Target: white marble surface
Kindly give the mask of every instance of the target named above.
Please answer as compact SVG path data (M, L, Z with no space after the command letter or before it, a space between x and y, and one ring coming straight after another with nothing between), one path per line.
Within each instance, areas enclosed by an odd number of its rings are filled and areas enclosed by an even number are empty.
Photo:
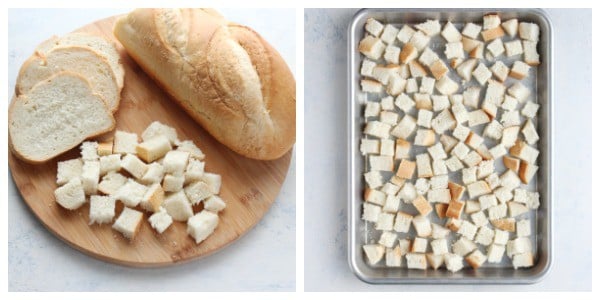
M458 285L453 286L403 285L369 285L356 278L347 264L347 218L346 147L347 128L346 104L347 40L348 26L357 9L311 10L305 10L304 21L305 33L305 201L305 290L310 291L491 291L500 289L504 291L542 291L591 290L591 141L591 10L547 10L554 26L555 51L554 55L555 93L555 157L554 176L556 184L554 198L554 262L551 271L543 281L534 285L488 286Z
M8 184L9 233L8 238L8 291L295 291L295 178L295 154L288 174L277 200L261 221L241 239L217 253L204 259L177 266L157 269L136 269L103 262L87 256L73 249L46 230L24 203L10 176ZM62 35L95 20L128 11L126 10L13 10L8 10L8 69L9 89L8 100L12 96L16 75L23 61L30 55L37 44L54 34ZM250 12L246 9L224 9L220 11L231 20L251 26L277 48L293 71L295 67L295 10L258 10Z

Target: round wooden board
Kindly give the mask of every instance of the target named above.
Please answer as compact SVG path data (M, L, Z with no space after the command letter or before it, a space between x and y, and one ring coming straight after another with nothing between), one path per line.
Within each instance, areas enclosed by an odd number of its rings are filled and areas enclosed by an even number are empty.
M15 182L24 200L39 219L51 232L75 248L94 257L114 263L139 267L150 267L171 265L206 256L228 245L240 237L255 225L270 208L281 188L290 164L291 151L275 161L261 161L245 158L233 152L213 138L191 118L139 68L111 33L116 16L92 23L76 31L100 35L115 42L125 69L125 83L119 110L115 115L117 129L141 134L151 122L158 121L176 128L180 139L191 139L206 153L206 171L220 174L222 178L221 196L227 204L227 208L220 213L220 221L215 233L198 245L186 232L186 223L174 222L162 235L155 232L147 221L149 214L145 213L145 219L138 235L131 243L108 225L88 225L89 204L75 211L67 211L55 203L54 196L57 162L80 156L78 149L74 149L42 165L32 165L19 160L9 152L8 162ZM118 203L116 215L123 208ZM112 138L114 131L103 136ZM195 207L195 213L201 208Z

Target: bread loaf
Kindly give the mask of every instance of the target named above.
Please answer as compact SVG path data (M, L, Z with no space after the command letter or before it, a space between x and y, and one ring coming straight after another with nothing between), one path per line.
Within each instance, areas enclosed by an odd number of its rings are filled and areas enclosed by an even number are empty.
M230 22L214 10L206 9L137 9L116 22L114 34L134 60L173 97L182 108L219 141L237 153L254 159L269 160L278 158L290 150L295 141L295 80L284 60L261 36L248 27Z

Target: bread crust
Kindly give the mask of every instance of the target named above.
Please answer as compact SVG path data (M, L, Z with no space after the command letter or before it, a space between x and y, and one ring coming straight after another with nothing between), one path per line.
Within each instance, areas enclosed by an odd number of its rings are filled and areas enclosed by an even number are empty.
M279 53L255 32L248 27L229 22L212 10L196 9L138 9L116 21L114 32L129 54L151 78L170 94L177 103L197 122L219 141L237 153L254 159L267 160L277 159L289 151L295 142L295 81L291 72Z

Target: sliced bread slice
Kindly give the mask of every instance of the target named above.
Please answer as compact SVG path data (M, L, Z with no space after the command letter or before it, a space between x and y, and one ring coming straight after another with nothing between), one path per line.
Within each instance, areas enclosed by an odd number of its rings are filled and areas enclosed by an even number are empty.
M32 163L40 163L51 159L66 151L75 147L88 138L112 130L115 125L115 120L100 96L93 93L89 83L81 76L75 73L61 72L41 82L33 87L27 95L21 95L12 101L9 111L9 144L11 149L19 158Z
M107 59L101 56L89 47L73 46L60 46L47 53L45 57L34 55L24 63L20 70L16 85L16 91L17 95L27 94L33 87L33 86L59 72L66 71L77 73L82 75L89 83L92 87L93 92L102 96L111 112L115 112L118 107L120 99L120 93L115 74L108 63Z

